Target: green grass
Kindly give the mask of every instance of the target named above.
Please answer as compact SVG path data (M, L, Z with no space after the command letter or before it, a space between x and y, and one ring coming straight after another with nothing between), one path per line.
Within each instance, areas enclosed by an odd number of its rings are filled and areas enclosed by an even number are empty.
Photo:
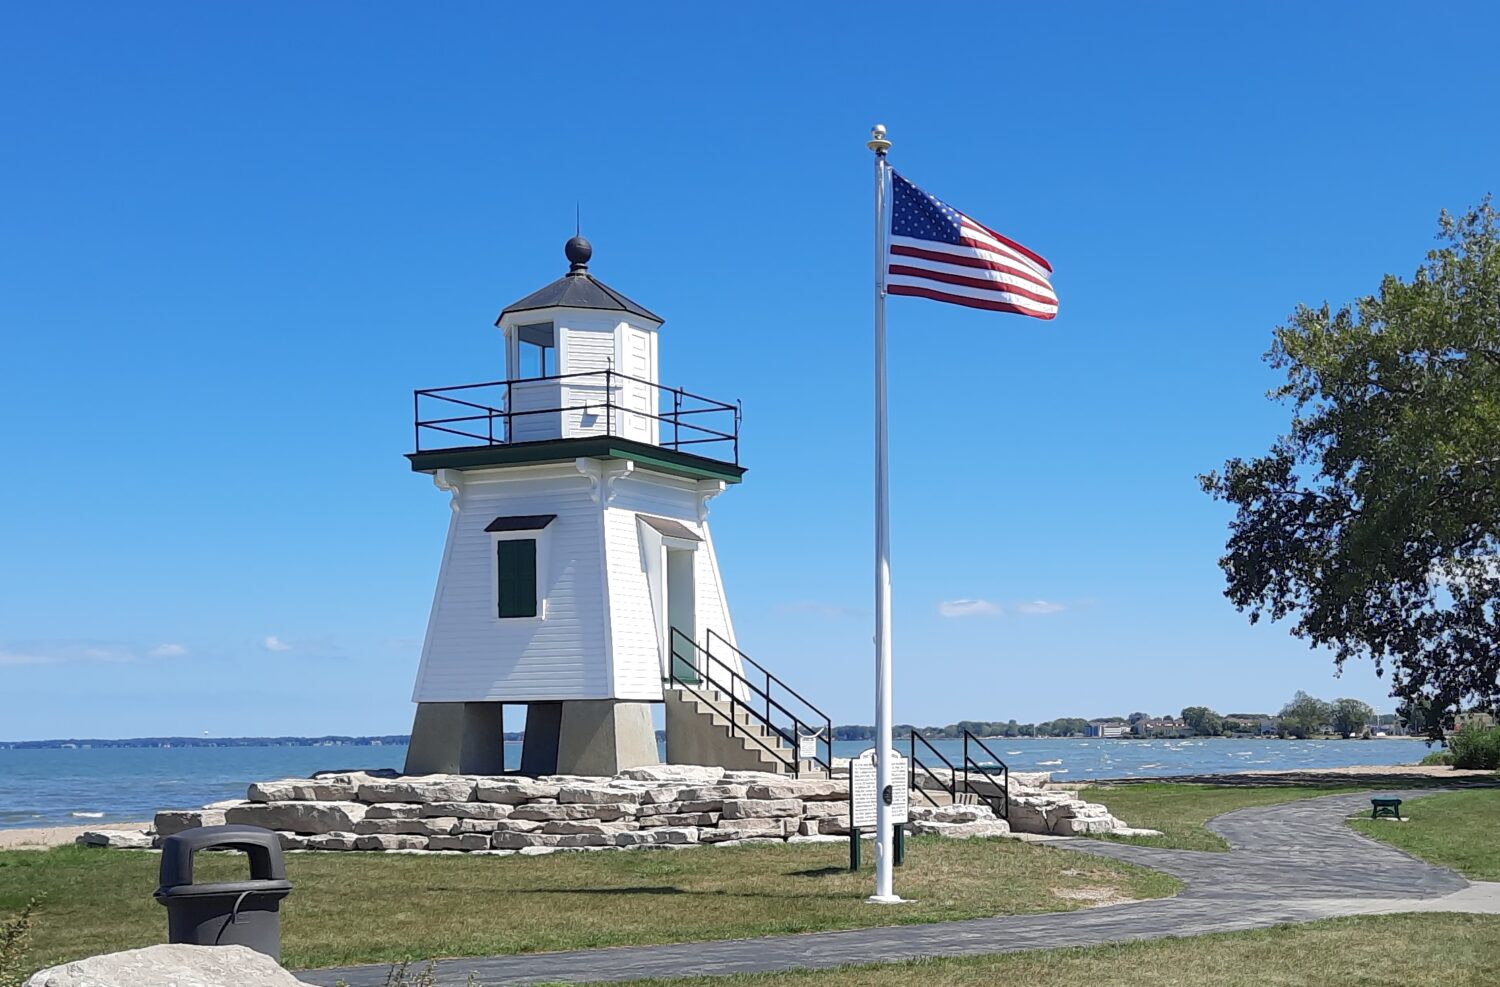
M912 838L900 882L903 895L916 901L897 909L874 909L862 903L871 886L871 871L848 873L846 844L773 845L622 853L583 853L537 857L485 857L358 854L293 854L286 859L295 890L283 907L283 956L291 968L608 946L735 938L1081 908L1087 902L1057 893L1106 891L1130 899L1174 894L1180 885L1156 872L1014 841ZM67 847L47 852L0 852L0 920L18 911L33 895L46 894L35 921L33 963L36 968L92 954L153 944L165 939L165 911L153 901L159 857L151 854ZM198 881L224 879L238 872L234 855L214 855L198 864Z
M1086 787L1078 793L1084 800L1105 804L1112 814L1132 826L1159 830L1164 834L1159 837L1107 837L1141 845L1192 850L1227 851L1227 842L1204 827L1204 823L1215 816L1241 808L1279 804L1300 799L1369 789L1373 786L1326 786L1260 787L1162 783Z
M1425 914L1339 919L1239 933L963 958L945 958L817 971L630 982L633 987L912 987L919 984L946 987L993 987L998 984L1044 985L1048 987L1111 987L1118 984L1145 984L1154 987L1402 987L1439 984L1445 987L1492 987L1500 964L1500 916Z
M1368 836L1389 844L1428 862L1455 870L1472 880L1500 881L1500 789L1480 789L1437 794L1404 801L1401 813L1410 819L1403 823L1358 818L1351 820L1351 826Z

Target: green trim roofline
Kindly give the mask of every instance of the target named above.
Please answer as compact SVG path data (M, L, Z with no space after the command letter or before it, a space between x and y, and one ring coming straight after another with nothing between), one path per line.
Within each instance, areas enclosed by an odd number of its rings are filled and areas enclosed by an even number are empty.
M651 444L610 436L591 436L522 443L464 447L423 451L406 454L415 472L431 472L441 469L472 470L518 465L565 462L580 458L628 459L669 473L695 479L715 479L738 484L746 471L745 467Z

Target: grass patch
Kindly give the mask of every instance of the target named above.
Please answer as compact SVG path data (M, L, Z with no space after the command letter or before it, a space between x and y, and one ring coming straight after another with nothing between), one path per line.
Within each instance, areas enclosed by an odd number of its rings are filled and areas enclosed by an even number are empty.
M872 908L862 903L871 886L871 870L849 874L845 843L518 857L423 856L367 854L292 854L286 860L295 890L283 906L283 958L293 968L732 938L1076 909L1091 902L1062 896L1072 892L1144 899L1176 893L1178 882L1157 872L1008 840L956 840L920 836L909 841L907 863L898 874L902 895L916 900L899 908ZM31 896L46 894L33 931L33 968L104 952L164 942L166 912L152 900L160 857L152 854L68 847L45 852L0 852L0 919L20 910ZM242 875L242 858L227 854L199 859L199 882Z
M1393 846L1430 863L1455 870L1472 880L1500 881L1500 789L1479 789L1437 794L1403 802L1401 813L1409 819L1403 823L1355 818L1349 823L1359 832Z
M1500 964L1500 916L1425 914L1348 918L1238 933L965 958L944 958L832 970L630 982L633 987L910 987L914 984L939 984L945 987L992 987L996 984L1043 984L1047 987L1093 987L1125 983L1169 987L1380 987L1384 985L1441 984L1445 987L1491 987Z
M1131 826L1155 829L1164 833L1159 837L1103 837L1131 843L1167 848L1227 852L1228 843L1205 828L1204 823L1215 816L1241 808L1272 805L1319 796L1369 790L1372 786L1327 786L1261 787L1163 783L1089 787L1079 793L1084 800L1105 804L1112 814Z

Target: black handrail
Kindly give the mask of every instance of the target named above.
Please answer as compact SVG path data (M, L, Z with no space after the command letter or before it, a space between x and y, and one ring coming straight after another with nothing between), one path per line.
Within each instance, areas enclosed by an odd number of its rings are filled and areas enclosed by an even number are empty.
M990 781L990 787L1000 787L1001 806L995 811L1000 817L1008 819L1008 802L1009 772L1008 765L1001 759L981 740L965 728L963 739L963 751L964 769L963 782L965 790L983 799L990 804L992 809L996 809L992 796L982 793L969 781L969 770L971 766ZM997 772L988 770L971 756L969 751L971 742L1001 769ZM997 773L1002 781L996 786L994 780Z
M726 687L716 680L707 669L701 668L692 659L695 654L703 654L711 660L718 661L684 633L673 626L671 630L668 667L669 681L685 689L711 707L717 704L703 695L683 676L679 676L675 660L680 657L689 662L697 674L717 691L728 695L730 704L730 729L733 736L748 736L790 770L793 777L800 776L800 763L794 746L789 759L752 732L739 730L732 711L741 707L752 720L761 719L760 714L737 695L734 685L743 684L747 689L755 690L755 686L726 666L731 675L731 685ZM679 640L686 642L693 652L685 656L679 654L677 648ZM760 720L766 728L780 736L784 735L767 719ZM800 727L800 721L778 704L773 704L793 718L794 727Z
M738 464L739 431L743 412L739 403L732 404L608 369L435 388L419 389L413 392L415 445L420 453L425 430L459 436L489 445L508 444L515 441L511 428L514 418L532 415L603 410L606 435L615 436L617 423L627 414L671 427L671 436L658 435L657 442L663 447L678 450L687 445L724 442L731 444L734 463ZM585 377L603 380L596 388L603 391L603 399L536 409L515 410L511 392L516 385L564 381L581 382ZM640 384L656 391L655 410L626 406L617 395L626 383ZM422 401L439 401L478 413L448 417L422 418ZM455 396L455 392L464 392L482 388L504 388L499 408ZM717 429L688 419L706 414L729 416L724 425ZM460 423L485 421L486 435L443 426ZM503 434L496 436L495 419L501 420ZM666 395L671 397L671 410L664 408ZM685 402L696 402L702 406L683 407ZM687 438L680 435L683 428L690 430Z
M919 792L934 808L942 805L928 791L917 784L917 771L919 767L949 795L950 801L957 801L957 773L951 762L916 729L912 728L910 733L909 776L909 790ZM948 768L948 782L946 782L918 758L917 747L918 741Z
M713 654L713 644L716 640L729 648L742 662L746 663L764 676L765 686L762 693L767 699L766 715L769 720L771 687L773 683L812 713L810 720L822 720L823 728L819 740L826 749L826 757L820 756L815 752L813 760L821 766L831 777L833 752L833 743L831 719L828 715L714 629L710 627L707 631L705 653L719 661ZM809 722L807 726L815 726L815 722Z

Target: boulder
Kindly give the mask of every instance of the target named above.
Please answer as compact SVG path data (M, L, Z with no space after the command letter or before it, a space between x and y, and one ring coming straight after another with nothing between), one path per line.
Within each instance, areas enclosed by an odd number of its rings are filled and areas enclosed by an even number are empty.
M511 814L513 807L509 804L493 802L440 802L420 806L422 816L446 816L459 818L491 820L503 819Z
M554 845L561 848L577 848L614 847L613 837L618 834L611 833L609 834L573 834L553 835L552 839L556 841Z
M705 843L744 839L754 837L769 837L780 839L796 833L800 820L785 818L747 818L735 820L732 824L722 823L716 830L703 830L700 834L700 841Z
M722 783L747 785L752 784L761 784L777 782L787 777L775 772L739 770L726 770L722 777Z
M365 815L365 820L382 819L391 819L412 820L424 815L424 811L427 807L420 803L383 803L370 806ZM456 813L435 813L441 815L456 815Z
M638 790L608 787L581 787L564 787L559 790L557 797L559 804L565 805L572 804L595 805L633 803L638 804L641 800L642 791Z
M260 803L284 801L354 801L359 785L347 776L334 775L320 779L286 779L250 784L247 793L247 800Z
M746 797L747 789L745 785L729 784L685 788L678 793L680 802L697 802L714 801L722 803L725 799L742 799Z
M431 775L370 782L359 785L357 798L362 802L375 803L403 802L408 803L467 802L474 798L476 787L474 779L468 777L448 775Z
M223 809L200 809L198 810L161 810L156 813L153 824L153 831L157 837L164 837L188 830L205 826L221 825L225 823L225 814Z
M613 834L638 828L634 822L623 823L619 822L610 823L594 821L564 820L556 820L545 824L541 832L549 834Z
M714 826L718 824L721 818L721 814L716 812L699 812L695 813L675 813L663 814L647 817L642 824L654 827L689 827Z
M909 812L909 818L913 821L927 821L941 823L967 823L995 819L994 813L987 805L961 805L935 806L911 806Z
M569 819L574 820L588 819L602 821L609 821L635 816L638 807L628 803L611 803L601 804L573 803L575 804L539 805L530 804L515 807L511 813L510 818L548 821Z
M652 805L641 805L636 812L637 816L643 820L652 816L683 813L714 812L721 812L723 807L723 799L708 800L665 802Z
M157 945L145 948L96 956L41 970L26 981L26 987L216 987L304 987L299 981L268 956L242 946Z
M816 819L803 819L799 824L797 832L797 836L815 836L820 835L820 822Z
M972 837L986 837L986 835L1004 835L1011 831L1011 825L1003 819L986 819L979 822L916 822L908 823L911 832L935 832L939 835L967 840Z
M351 832L335 832L309 836L306 841L305 848L309 850L346 851L355 849L358 836Z
M294 833L282 832L277 833L281 849L285 851L306 849L306 837Z
M118 830L106 830L86 831L74 839L78 846L124 849L151 849L153 845L153 837L144 831Z
M355 849L363 851L401 851L426 850L429 842L427 837L415 835L381 834L359 835L355 841Z
M648 831L657 845L682 845L698 843L701 830L695 827L678 826L655 829Z
M419 819L373 819L368 816L354 825L353 832L358 835L415 835L426 836L431 834L426 824L429 820Z
M494 832L509 832L526 833L540 830L545 825L543 821L509 818L494 821Z
M515 779L493 780L481 779L476 786L475 797L478 801L517 805L544 798L556 798L562 786L524 779Z
M677 801L681 790L679 786L655 787L642 792L640 802L642 806L668 803Z
M676 782L692 785L712 784L722 778L725 772L722 767L695 765L673 765L669 764L638 767L626 769L615 776L616 779L641 781Z
M803 804L803 815L809 818L817 818L822 819L842 817L846 819L849 815L849 805L847 801L834 802L828 801L811 801Z
M491 839L491 846L496 849L512 849L519 850L524 848L541 846L556 847L559 835L537 833L526 833L496 830Z
M748 799L724 800L722 815L725 820L798 816L803 815L803 803L796 798L774 799Z
M747 785L746 797L750 799L777 799L826 800L848 800L849 788L847 781L815 779L784 779L775 782Z
M352 833L354 826L364 818L368 807L362 803L344 802L295 801L271 803L250 803L225 811L226 823L258 826L269 829L307 834Z
M491 838L488 834L470 833L451 835L433 835L428 842L428 849L433 850L448 850L471 851L488 849L491 845Z

